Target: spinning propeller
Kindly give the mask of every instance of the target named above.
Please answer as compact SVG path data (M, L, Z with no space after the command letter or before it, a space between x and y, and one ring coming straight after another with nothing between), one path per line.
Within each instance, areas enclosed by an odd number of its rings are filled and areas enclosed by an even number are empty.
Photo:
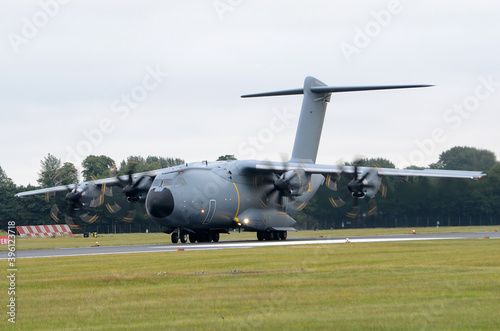
M289 198L291 202L295 202L296 198L302 195L303 189L308 186L308 182L306 178L306 173L302 170L289 170L287 162L283 162L284 166L284 171L276 172L272 172L260 175L254 176L254 187L264 186L264 192L259 202L266 208L270 205L275 205L283 209L285 208L285 198ZM301 206L302 209L305 205Z
M90 224L94 223L98 218L97 213L92 213L88 210L101 206L103 202L103 195L101 190L95 184L91 183L86 184L83 188L80 188L77 181L72 189L68 184L67 188L68 192L66 195L65 199L67 206L67 211L64 216L64 221L71 227L75 229L80 228L77 219ZM61 220L61 210L57 204L54 204L51 209L51 216L58 224ZM49 201L51 195L47 194L46 197L46 201Z
M336 208L344 206L349 196L354 199L351 206L350 211L346 213L346 216L350 218L356 218L360 211L360 199L366 198L368 209L367 213L370 215L374 214L377 210L377 205L374 198L378 191L381 193L382 197L386 197L387 190L385 185L383 185L376 169L365 170L365 172L361 174L359 167L361 160L358 159L354 162L353 177L347 185L347 193L342 195L336 199L332 197L329 198L330 203ZM341 179L339 175L333 177L329 175L326 179L325 185L332 190L337 190L338 182ZM350 174L342 170L342 174Z
M129 166L128 176L125 180L122 176L116 176L117 181L116 185L111 189L106 191L106 195L112 197L119 194L122 197L117 201L115 201L111 204L106 202L106 207L109 212L113 214L120 212L125 204L128 204L127 214L121 218L125 222L132 222L136 216L138 207L135 203L139 202L144 203L148 191L151 185L153 179L147 175L143 175L135 179L134 180L133 173L135 166Z

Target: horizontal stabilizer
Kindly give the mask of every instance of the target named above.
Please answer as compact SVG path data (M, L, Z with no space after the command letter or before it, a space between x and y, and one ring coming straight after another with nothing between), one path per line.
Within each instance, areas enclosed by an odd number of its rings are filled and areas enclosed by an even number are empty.
M315 93L321 94L326 93L334 93L345 92L362 91L375 90L394 89L415 88L430 87L434 85L390 85L388 86L363 86L341 87L333 87L325 86L311 87L310 90Z
M434 85L388 85L386 86L322 86L310 87L310 91L317 94L338 93L344 92L365 91L374 90L395 89L414 88L431 87ZM242 95L241 98L258 97L274 96L297 95L304 94L304 89L300 88L298 89L292 89L279 91Z
M282 90L283 91L268 92L253 94L242 95L241 97L243 98L254 97L276 96L291 95L298 95L303 94L303 88L298 88L300 89Z

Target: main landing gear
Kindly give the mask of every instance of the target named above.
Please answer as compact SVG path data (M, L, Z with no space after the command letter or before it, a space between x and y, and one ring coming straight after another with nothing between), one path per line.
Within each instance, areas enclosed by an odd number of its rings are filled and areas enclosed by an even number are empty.
M260 231L258 232L257 233L257 239L260 241L267 240L265 241L279 240L283 240L283 241L287 239L287 231Z
M174 231L171 235L171 239L172 243L176 244L180 241L181 243L185 243L188 241L188 237L190 243L194 243L199 242L197 243L206 242L218 242L220 238L220 234L218 232L198 233L191 233L189 234L184 232Z
M176 244L180 239L181 243L186 243L188 239L188 235L185 233L180 233L180 234L176 231L174 231L171 236L171 239L172 243Z

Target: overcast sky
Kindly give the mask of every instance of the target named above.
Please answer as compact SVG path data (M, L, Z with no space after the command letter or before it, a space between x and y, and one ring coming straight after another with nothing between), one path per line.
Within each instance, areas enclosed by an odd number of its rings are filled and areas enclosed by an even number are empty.
M327 164L351 160L357 155L388 158L400 168L413 164L424 166L437 161L440 153L454 146L470 146L500 152L500 1L288 1L230 0L166 1L83 1L41 0L37 1L1 1L0 9L0 165L16 184L36 184L41 160L49 153L78 165L89 154L111 156L117 163L130 155L179 157L187 161L214 160L220 155L233 154L239 159L249 158L279 160L291 154L301 103L301 96L241 99L242 94L302 87L305 76L312 75L329 85L434 84L433 88L333 94L328 107L317 162Z

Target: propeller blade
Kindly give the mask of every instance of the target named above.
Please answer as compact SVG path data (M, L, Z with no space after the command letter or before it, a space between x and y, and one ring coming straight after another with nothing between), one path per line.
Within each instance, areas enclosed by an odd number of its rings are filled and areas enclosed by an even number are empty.
M73 217L65 216L65 220L66 224L68 224L69 225L71 229L79 229L80 227L81 226L75 223L75 219Z
M359 203L357 199L355 199L351 207L350 211L346 213L346 216L349 218L355 219L358 216L360 209Z
M386 185L382 184L381 183L381 187L379 192L380 192L382 197L385 198L387 197L387 189Z
M330 197L329 200L333 207L338 208L339 208L345 205L345 202L341 199L343 198L339 198L336 200L332 197Z
M116 213L122 209L122 208L119 204L115 203L112 205L111 205L108 203L106 203L105 206L108 211L113 214Z
M131 204L131 205L127 213L127 215L122 218L123 221L129 223L131 223L134 219L136 215L136 210L134 204Z
M332 174L328 174L325 180L325 184L329 189L333 191L337 191L338 187L337 188L338 175L337 178L333 178L336 177L331 175Z
M91 224L95 222L98 218L100 216L96 215L92 215L92 217L89 213L85 213L85 214L80 215L80 219L85 222Z
M59 217L60 211L59 207L55 204L54 204L51 209L50 215L52 219L58 223L61 221Z
M367 178L367 177L370 173L370 171L368 171L357 181L361 182Z
M377 210L377 205L375 200L370 198L369 197L368 204L368 215L373 215Z

